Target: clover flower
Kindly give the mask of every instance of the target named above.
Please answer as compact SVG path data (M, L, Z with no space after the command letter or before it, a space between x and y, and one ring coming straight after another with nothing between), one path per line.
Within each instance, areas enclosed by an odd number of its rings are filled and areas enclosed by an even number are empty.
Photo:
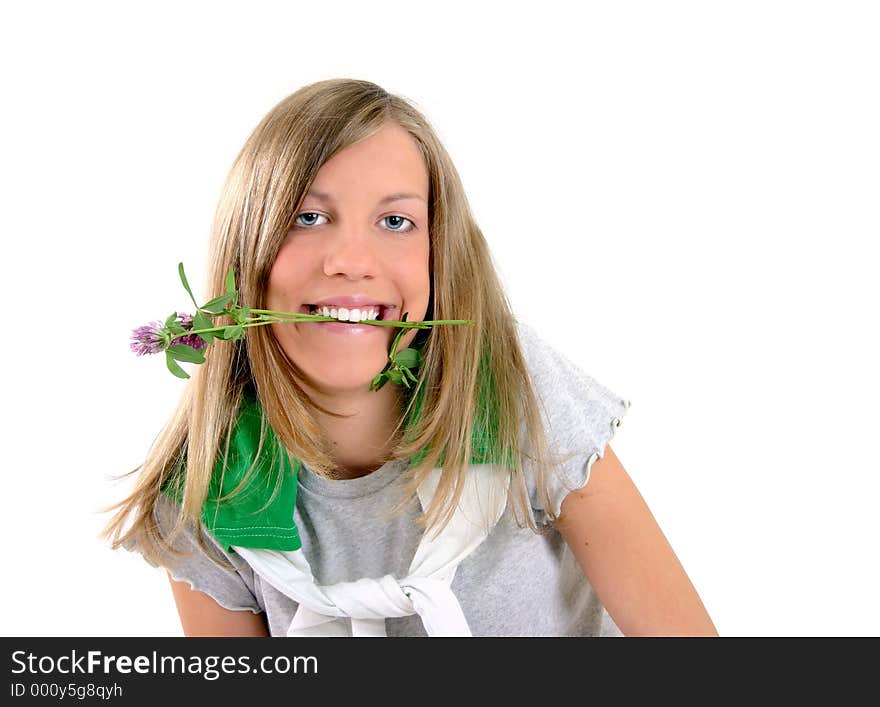
M207 347L207 341L197 334L188 334L175 337L167 346L166 343L175 332L160 322L155 321L145 325L138 327L132 331L130 347L135 354L140 356L158 353L166 349L168 345L181 344L189 346L196 350ZM186 313L176 313L176 320L183 329L189 331L193 329L194 316Z
M197 350L201 349L207 346L207 342L203 338L196 334L190 334L176 338L171 344L185 344ZM178 318L179 322L184 329L189 330L193 329L193 315L182 313L178 313Z
M155 321L147 325L138 327L132 331L130 347L133 352L139 356L150 354L159 353L164 349L164 345L161 332L162 328L162 323Z

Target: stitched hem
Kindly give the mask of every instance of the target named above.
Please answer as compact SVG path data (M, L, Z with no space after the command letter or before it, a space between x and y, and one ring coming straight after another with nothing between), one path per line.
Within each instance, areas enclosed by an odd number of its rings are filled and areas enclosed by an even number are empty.
M598 451L592 453L587 460L585 467L586 471L584 481L570 491L582 489L588 485L590 479L592 467L597 460L604 457L605 450L610 443L614 438L617 430L621 425L623 419L626 415L631 405L631 400L620 400L624 406L623 412L618 416L613 417L611 421L611 433L607 440L601 443ZM558 517L561 513L561 506L564 499L560 499L554 508L555 516Z
M590 479L592 466L597 460L604 457L605 450L612 440L613 440L617 430L620 426L631 404L630 400L622 400L625 408L620 417L613 417L611 424L611 435L601 447L599 451L593 453L586 462L586 475L585 480L581 488L587 485Z

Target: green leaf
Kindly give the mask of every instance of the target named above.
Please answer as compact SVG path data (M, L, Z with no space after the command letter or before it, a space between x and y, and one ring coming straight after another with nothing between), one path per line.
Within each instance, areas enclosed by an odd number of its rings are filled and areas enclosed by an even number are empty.
M216 337L223 340L235 340L244 337L244 328L240 325L228 325L215 334Z
M213 324L210 319L200 311L196 311L193 320L193 329L208 329L213 327ZM197 335L206 341L208 345L213 344L214 334L210 332L204 332Z
M236 309L234 309L231 313L232 318L239 324L243 324L247 322L251 312L251 308L246 306Z
M233 298L233 294L225 294L211 300L199 308L212 314L219 314L223 312L228 304Z
M187 331L179 322L173 321L169 324L167 324L167 328L175 335L181 335L186 333Z
M410 378L413 382L417 383L419 381L418 380L409 369L410 368L404 367L400 370L402 370L404 374Z
M166 363L169 370L176 376L180 378L189 379L190 377L176 362L170 354L166 350Z
M370 387L370 390L379 390L387 382L387 378L384 374L380 373L373 380Z
M226 280L226 290L228 294L237 293L235 281L234 276L234 266L230 265L227 275Z
M191 290L184 272L184 267L182 262L180 262L178 268L181 281L185 289L188 293L192 300L194 305L198 310L198 306Z
M166 327L170 327L172 323L176 321L177 317L177 312L173 312L165 321L165 325Z
M411 348L407 348L398 352L394 357L395 363L400 367L418 368L421 364L421 358L420 353L417 349Z
M395 369L390 369L386 374L389 379L396 384L400 384L403 380L403 374L399 371Z
M204 354L191 346L184 344L175 344L166 349L167 353L175 359L182 361L200 364L205 362Z

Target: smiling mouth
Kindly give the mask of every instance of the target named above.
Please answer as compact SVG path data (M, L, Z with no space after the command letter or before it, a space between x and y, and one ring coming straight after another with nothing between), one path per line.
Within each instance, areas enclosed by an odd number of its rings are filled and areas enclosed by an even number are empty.
M373 320L360 320L355 322L347 320L337 319L335 320L340 323L357 324L363 324L368 321L375 321L390 320L388 316L391 313L397 308L393 307L387 307L383 305L378 305L378 316ZM301 312L313 315L321 315L316 305L303 305L301 308ZM322 322L326 324L330 322Z

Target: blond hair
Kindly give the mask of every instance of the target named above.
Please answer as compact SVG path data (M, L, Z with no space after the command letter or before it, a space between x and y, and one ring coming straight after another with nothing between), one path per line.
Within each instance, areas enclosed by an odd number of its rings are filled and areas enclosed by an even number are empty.
M536 485L548 525L555 521L544 474L551 465L537 400L518 340L515 319L495 269L485 239L470 210L459 175L428 121L406 100L364 80L334 79L309 84L278 103L259 123L236 158L223 187L212 226L208 272L208 298L224 294L227 270L233 266L240 302L262 309L271 268L286 233L291 229L303 199L321 166L335 154L394 122L406 130L418 145L429 173L429 216L431 292L426 319L471 319L473 326L439 326L419 331L411 345L421 348L424 360L412 393L407 397L387 460L416 459L407 472L404 503L433 468L443 466L435 497L418 523L426 532L445 528L459 501L472 454L473 430L489 430L494 459L504 460L516 522L522 529L524 520L537 534L548 531L535 525L521 460L533 460ZM287 451L314 472L334 479L338 471L317 421L316 410L334 416L307 396L298 367L288 359L268 326L248 328L245 339L214 344L185 385L176 409L153 443L143 463L118 479L141 471L129 496L103 510L116 512L101 534L116 548L134 541L148 562L160 565L163 554L175 554L170 542L187 525L198 528L198 543L205 550L199 521L217 459L228 454L230 435L246 389L256 393L265 416L261 444L268 423ZM167 538L158 532L153 513L164 484L177 469L185 469L181 483L182 500L176 524ZM246 486L250 473L231 495Z

